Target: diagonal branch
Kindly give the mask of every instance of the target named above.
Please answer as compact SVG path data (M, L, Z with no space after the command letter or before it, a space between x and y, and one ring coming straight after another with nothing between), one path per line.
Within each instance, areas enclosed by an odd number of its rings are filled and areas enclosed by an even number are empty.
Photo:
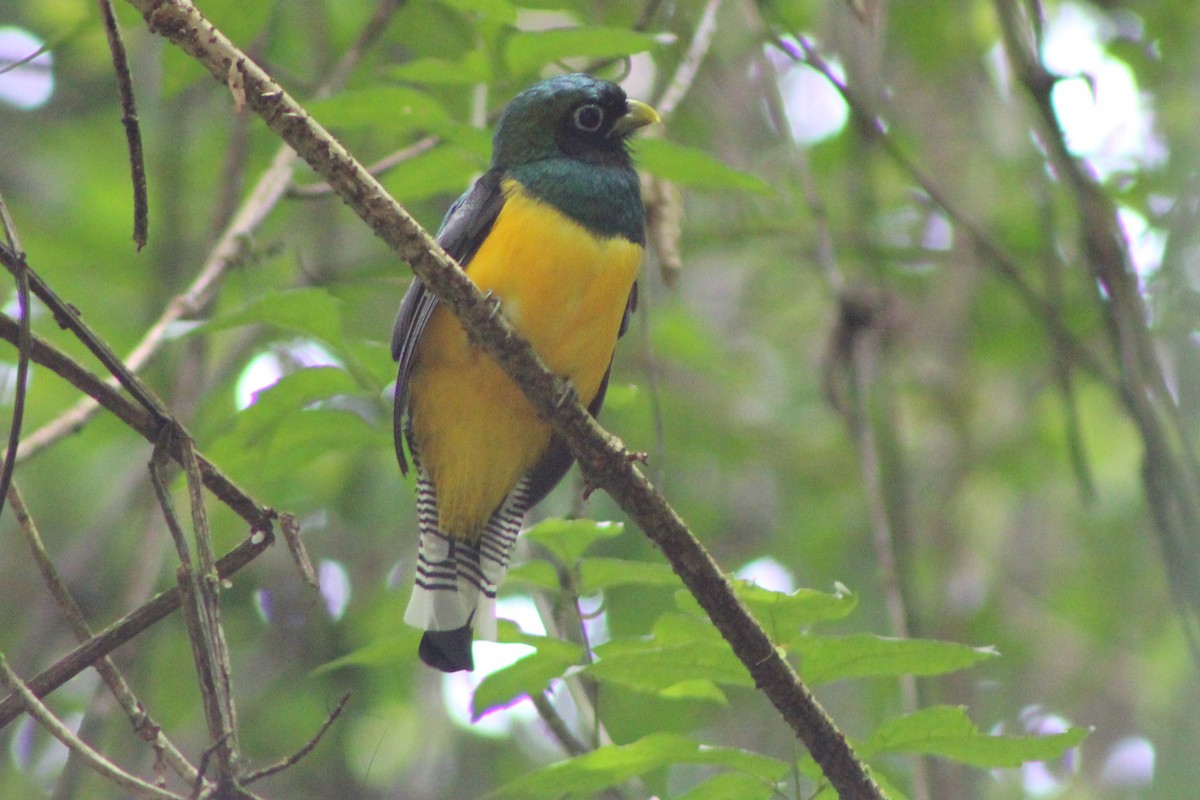
M87 764L99 774L136 796L159 798L166 800L182 800L180 796L146 782L126 772L81 740L46 707L20 678L12 671L4 657L0 653L0 684L11 690L28 712L33 717L67 748L82 757Z
M728 579L669 504L633 464L623 443L602 429L581 405L571 384L550 373L536 355L437 244L352 156L252 60L240 51L187 0L129 0L142 12L151 31L164 35L199 61L218 80L225 84L233 77L244 92L245 102L315 170L461 320L473 341L494 356L568 445L590 482L606 490L660 548L755 680L809 750L843 800L883 797L845 738L758 623L736 597Z
M1103 312L1122 379L1117 394L1138 428L1144 446L1143 481L1166 562L1170 587L1179 605L1192 611L1187 630L1195 659L1200 642L1200 494L1200 460L1194 444L1194 435L1177 406L1152 340L1148 315L1114 203L1086 164L1071 153L1052 101L1052 91L1058 79L1044 66L1039 53L1040 24L1018 3L997 1L996 5L1008 61L1036 110L1038 129L1050 164L1068 190L1076 208L1085 263L1095 281L1097 305Z
M28 683L37 696L46 695L139 633L180 608L180 593L177 587L157 596L98 635L90 639ZM221 579L232 575L267 549L274 542L273 523L275 512L258 504L202 456L196 455L198 470L205 486L220 500L249 523L251 536L215 564ZM137 405L38 336L31 336L31 360L51 370L97 400L123 422L152 443L157 440L161 426L144 408ZM20 700L11 695L0 701L0 729L19 714L22 706ZM20 325L8 316L0 314L0 338L16 344L20 337ZM183 457L177 440L170 449L171 456L179 462Z
M123 360L131 373L137 373L156 356L171 339L171 332L178 323L201 313L212 300L223 278L245 260L247 242L290 189L297 158L293 150L285 145L279 149L213 247L190 285L170 301L157 320ZM391 18L402 4L402 0L379 0L374 13L357 39L331 71L323 86L316 91L318 95L328 94L343 84L366 52L381 36ZM100 409L93 397L84 397L58 417L24 438L19 448L18 461L24 461L64 436L79 430ZM116 378L108 378L110 385L117 386Z
M197 771L163 732L138 699L112 660L106 655L96 661L94 666L128 717L139 737L153 746L162 759L185 781L194 782L197 778ZM38 567L60 610L80 642L86 643L93 635L84 614L46 551L39 533L15 483L10 487L8 497L22 533Z

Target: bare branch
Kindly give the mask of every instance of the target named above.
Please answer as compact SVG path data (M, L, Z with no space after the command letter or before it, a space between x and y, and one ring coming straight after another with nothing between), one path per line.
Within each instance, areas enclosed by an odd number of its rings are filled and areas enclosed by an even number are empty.
M29 274L28 267L15 226L2 196L0 196L0 223L12 253L6 253L12 260L17 287L18 308L20 315L17 345L18 357L14 404L6 452L0 476L0 508L1 512L11 484L21 432L26 398L31 344Z
M277 773L293 766L315 749L325 734L340 715L351 696L351 692L345 692L317 731L304 746L288 757L274 764L259 770L252 771L242 778L242 783L248 785L261 779Z
M134 198L134 226L133 239L139 252L146 244L148 235L148 209L146 176L141 135L132 83L132 79L125 48L111 0L97 0L110 49L122 108L122 122L125 130L129 155Z
M80 739L47 708L30 689L10 668L4 656L0 653L0 682L16 696L26 711L67 748L81 758L96 772L135 796L155 798L166 800L183 800L180 796L148 783L121 769Z
M37 697L43 697L55 690L108 654L179 609L181 604L181 595L178 586L159 594L71 651L30 681L28 685ZM253 534L217 562L218 575L225 581L256 558L273 543L273 535L259 531ZM0 730L21 713L20 699L11 695L0 701Z
M105 656L95 662L94 666L128 717L134 729L142 739L152 745L170 767L185 781L194 782L198 772L163 733L161 728L150 716L109 657ZM87 642L93 635L85 617L46 551L36 526L15 484L9 488L9 500L23 535L46 584L65 618L80 642Z
M244 260L247 242L289 189L297 159L295 152L285 145L281 147L240 208L226 227L188 288L169 302L157 321L150 327L124 361L130 372L137 373L159 353L171 338L171 332L179 322L197 316L209 305L223 277ZM403 4L402 0L381 0L358 38L334 68L325 84L316 91L318 96L326 95L342 85L370 47L385 30L390 19ZM19 450L18 460L28 459L59 439L81 429L100 407L93 398L83 398L61 415L26 437ZM111 386L117 385L114 379L109 379Z
M236 787L238 753L236 719L232 697L229 659L219 612L219 580L212 562L211 545L203 502L199 468L192 441L183 430L165 426L149 466L156 494L179 555L180 563L177 573L183 608L211 740L216 756L218 787ZM176 514L164 474L170 450L179 448L186 477L193 520L193 538L199 562L194 564L189 551L189 543Z

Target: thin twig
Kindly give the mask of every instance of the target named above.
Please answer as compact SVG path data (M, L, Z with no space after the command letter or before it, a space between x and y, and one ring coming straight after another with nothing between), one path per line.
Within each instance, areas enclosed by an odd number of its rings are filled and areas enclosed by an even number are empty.
M298 519L292 514L283 512L280 516L280 526L281 532L303 581L312 588L320 590L318 577L301 536L301 527Z
M224 276L244 260L247 240L262 223L288 188L297 158L290 148L282 147L212 250L198 274L189 287L170 301L159 318L147 331L123 362L128 372L137 373L170 342L172 329L181 321L196 316L207 306ZM93 396L80 400L66 412L30 435L22 445L19 458L27 459L64 436L79 430L100 407ZM109 377L108 384L115 387L115 379Z
M5 458L0 475L0 511L2 511L12 480L20 438L25 407L31 346L29 272L26 260L15 225L2 195L0 195L0 221L15 268L13 274L16 281L19 315L18 358L13 409Z
M656 110L664 120L670 117L691 88L701 65L710 48L717 30L716 17L722 0L708 0L700 19L695 27L692 39L671 80L660 98L655 104Z
M244 785L248 785L259 780L289 768L297 763L315 749L323 737L340 715L351 696L351 692L345 692L316 732L301 748L291 755L272 765L248 773L240 780Z
M11 669L4 656L0 653L0 682L19 699L25 710L66 747L81 758L97 773L134 795L167 800L183 800L180 796L146 782L123 770L80 739L47 708L30 689Z
M64 353L33 334L31 355L34 363L41 364L96 400L125 424L151 443L156 442L162 425L143 408L134 404L100 378L85 369ZM274 511L259 504L206 459L200 458L200 466L206 487L220 500L246 521L253 531L263 531L273 536ZM7 316L0 313L0 338L15 344L19 341L19 324ZM176 449L172 454L178 461L179 455Z
M141 135L131 74L126 52L111 0L96 0L98 5L109 45L113 65L116 76L122 111L122 123L125 130L130 161L134 200L134 228L133 236L138 252L146 245L148 234L148 209L146 175Z
M905 639L911 635L908 612L897 551L896 527L904 528L903 503L898 510L888 500L903 488L889 492L884 487L885 475L872 407L885 408L887 404L872 402L874 379L889 331L891 311L887 296L881 292L851 290L841 268L825 202L818 191L802 148L793 148L804 198L816 230L815 260L821 268L838 305L838 321L830 339L825 361L823 382L827 401L845 420L856 445L872 531L872 539L892 635ZM930 794L927 765L919 753L913 759L912 791L916 800L928 800ZM904 674L899 681L905 713L916 712L919 703L915 677ZM767 103L777 125L785 128L783 106L776 79L772 80ZM769 60L761 59L766 74L773 74ZM902 487L903 479L892 481Z
M161 727L152 719L110 658L105 656L95 662L94 666L128 717L134 729L142 739L153 746L171 768L184 780L191 782L196 779L197 771L169 739L163 733ZM43 579L79 642L86 642L92 638L93 634L82 611L49 557L33 519L25 505L17 486L13 484L9 489L8 498L24 537Z
M1120 390L1120 380L1067 326L1057 308L1043 298L1024 278L1018 261L954 203L935 181L918 167L888 132L884 123L872 113L869 105L844 83L811 43L799 36L796 43L777 37L772 43L791 58L815 69L837 90L861 125L882 147L895 164L911 177L956 228L965 234L996 272L1012 286L1017 296L1044 324L1048 333L1065 352L1069 353L1074 363L1108 387Z
M177 588L159 595L52 665L29 684L40 697L49 693L105 655L179 608L180 596ZM217 563L217 567L222 579L232 575L267 549L274 541L273 524L274 512L253 500L208 461L197 457L205 485L219 499L247 522L251 530L251 536ZM31 357L34 362L46 367L96 399L127 425L150 441L155 441L161 428L145 409L134 404L64 354L35 335L32 339ZM0 313L0 337L16 344L20 336L18 322ZM10 697L0 701L0 729L19 713L20 703ZM176 449L172 455L177 461L180 457Z
M130 372L138 373L155 357L172 338L172 332L180 321L196 317L209 305L224 276L244 261L249 240L289 189L297 158L295 152L285 145L280 148L212 249L192 282L185 291L173 298L123 362ZM400 0L381 0L363 32L331 72L328 81L316 91L316 96L325 96L341 86L368 49L385 30L390 19L403 4ZM100 408L92 397L84 397L57 418L30 434L21 444L17 460L30 458L59 439L81 429Z
M368 171L375 176L379 176L399 165L428 151L441 142L441 137L431 135L423 138L412 144L405 147L367 167ZM287 195L292 198L307 199L329 196L333 195L333 189L326 183L315 183L304 185L293 185L288 188Z
M1153 510L1172 594L1182 608L1190 608L1188 636L1200 635L1200 462L1193 433L1175 401L1150 333L1147 312L1118 216L1117 207L1086 164L1071 153L1051 97L1057 79L1040 60L1041 29L1038 17L1030 18L1023 4L998 1L996 7L1008 62L1033 103L1046 158L1069 192L1077 211L1084 259L1095 285L1097 306L1103 311L1122 381L1114 390L1138 428L1144 447L1143 483L1150 503L1162 506Z
M231 692L228 656L221 627L217 594L219 579L212 564L206 517L203 506L198 464L190 437L180 429L165 426L150 463L151 479L165 519L179 555L180 565L177 571L183 609L213 748L217 751L217 782L219 787L235 787L238 759L235 717ZM171 449L180 450L182 464L186 475L193 521L193 541L197 554L196 564L192 559L188 539L178 519L164 473Z
M543 692L533 692L529 697L542 720L568 755L576 756L592 751L589 747L575 736L568 726L551 701Z
M163 403L142 381L127 368L107 343L86 325L75 307L58 296L33 269L25 265L24 259L19 259L5 247L0 247L0 261L14 276L23 269L28 277L30 289L49 308L58 324L75 335L100 361L105 367L138 402L160 422L170 417Z
M159 594L71 651L27 683L37 697L44 697L90 667L99 659L109 654L179 609L181 605L180 589L176 586ZM222 580L227 580L256 558L273 543L272 534L256 532L219 560L216 567ZM0 730L20 714L20 700L11 696L0 700Z

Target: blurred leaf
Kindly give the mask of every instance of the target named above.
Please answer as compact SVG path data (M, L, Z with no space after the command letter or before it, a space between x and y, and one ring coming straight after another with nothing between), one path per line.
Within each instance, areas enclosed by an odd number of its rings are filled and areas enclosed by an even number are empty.
M397 663L410 663L415 659L422 631L401 625L394 636L377 639L340 657L327 662L314 669L311 674L317 677L346 667L357 666L377 668L388 667Z
M337 367L315 367L300 370L285 375L274 384L257 392L253 403L234 417L234 427L228 436L236 440L239 446L253 446L264 436L278 425L316 402L340 395L357 393L360 389L348 373Z
M489 82L492 78L491 66L485 50L470 50L459 60L430 57L419 58L390 68L385 73L392 79L432 85L463 85Z
M547 561L539 559L535 559L516 566L511 569L506 577L506 585L516 582L522 582L552 593L557 593L561 587L556 567Z
M376 128L392 135L398 132L415 129L434 129L450 121L450 116L440 102L421 91L409 87L380 85L344 92L329 98L310 102L307 107L315 119L326 127L337 130L350 130L358 128Z
M701 150L655 137L645 137L638 140L635 146L636 158L639 165L654 174L682 186L714 190L742 190L762 194L774 192L771 186L761 178L729 167Z
M872 676L933 675L956 671L998 656L994 650L935 640L901 639L865 634L833 637L806 635L797 638L792 650L798 656L803 679L814 685L839 680Z
M198 330L219 330L253 324L269 324L287 331L308 335L328 344L336 344L342 338L341 301L324 289L315 287L302 288L266 293L242 308L222 314L203 324Z
M517 8L511 3L506 0L438 0L445 5L466 12L472 12L491 18L496 21L511 24L516 22L517 16Z
M403 203L410 204L440 194L454 195L462 192L469 186L471 177L477 174L487 165L473 155L456 146L439 146L397 165L380 178L388 192Z
M583 669L598 680L614 683L636 690L659 693L686 682L701 679L720 684L752 686L754 681L727 644L707 621L680 614L665 614L655 623L652 636L613 640L595 648L597 660Z
M840 620L850 615L857 606L857 596L847 591L827 593L805 588L798 589L791 593L775 592L744 581L734 581L734 587L738 596L777 644L787 646L801 636L807 628L816 623ZM676 596L677 606L682 610L695 615L706 615L690 592L681 590Z
M591 27L516 32L508 39L505 52L509 68L515 75L524 75L536 71L544 65L572 57L605 58L618 58L650 50L657 45L656 39L651 35L620 28Z
M786 762L740 749L703 745L685 737L672 734L655 733L626 745L609 745L584 755L554 764L512 782L485 797L492 798L520 798L524 800L557 800L561 798L589 797L596 792L659 768L677 764L696 764L727 768L772 783L781 779L788 769Z
M624 523L583 519L566 520L556 518L539 522L523 534L525 538L542 546L556 556L563 565L570 566L574 565L591 544L600 539L614 538L623 534Z
M679 796L677 800L730 800L734 798L741 800L766 800L779 796L778 782L765 780L756 776L735 772L724 772L712 777Z
M1061 734L1038 736L1014 736L992 735L981 732L960 707L936 706L882 723L862 745L862 752L869 757L884 753L917 753L940 756L981 768L1015 768L1028 761L1051 761L1062 757L1069 748L1077 746L1088 736L1088 730L1081 728L1073 728Z
M814 5L811 0L769 0L762 4L764 16L773 22L778 22L784 32L795 34L807 31L813 20Z
M591 594L613 586L636 584L640 585L674 587L679 585L680 580L669 566L660 562L639 562L622 559L597 557L593 556L582 561L579 568L580 580L579 594Z
M472 719L477 720L489 712L509 705L520 697L546 691L552 680L559 677L582 657L582 650L579 645L547 637L536 637L536 651L518 660L509 666L491 673L484 678L474 692L472 703ZM534 637L527 636L521 637L523 643L530 643Z
M680 700L699 700L727 705L728 700L725 694L716 684L705 678L698 678L690 680L685 680L667 687L657 693L661 698Z

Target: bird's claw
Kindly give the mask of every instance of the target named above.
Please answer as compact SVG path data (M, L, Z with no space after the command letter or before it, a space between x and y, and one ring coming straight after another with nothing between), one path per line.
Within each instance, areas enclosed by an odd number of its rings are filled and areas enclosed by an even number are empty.
M577 392L572 384L568 382L564 382L555 399L555 404L556 408L561 408L575 400L577 396Z
M483 292L484 298L484 302L489 308L488 315L489 319L493 319L500 313L501 305L501 299L491 290L486 290Z
M623 457L627 463L638 463L644 465L648 463L648 453L641 451L626 451ZM599 487L589 481L584 483L582 490L582 500L586 502L590 497Z

